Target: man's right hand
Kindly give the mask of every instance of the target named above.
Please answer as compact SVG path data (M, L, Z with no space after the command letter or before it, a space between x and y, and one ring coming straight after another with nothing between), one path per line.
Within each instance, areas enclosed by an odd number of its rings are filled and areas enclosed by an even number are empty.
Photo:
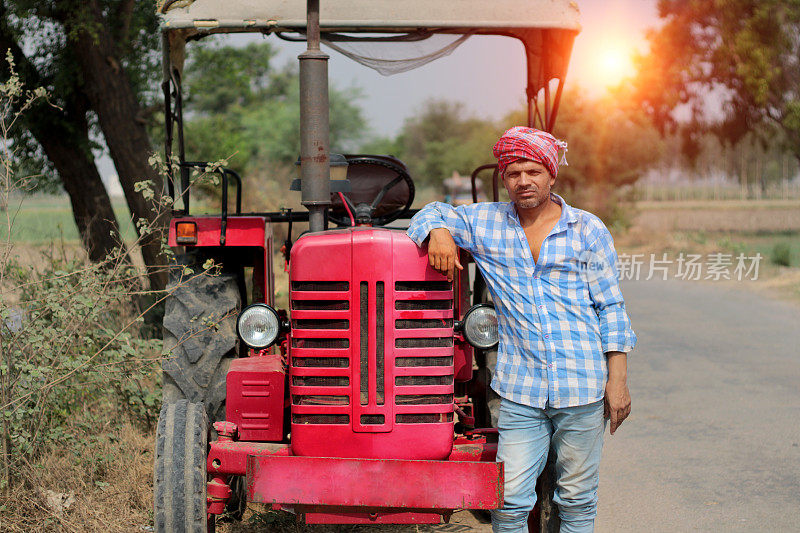
M453 281L456 268L463 270L458 258L458 249L449 231L444 228L439 228L430 230L428 246L428 256L430 265L436 270L447 277L449 282Z

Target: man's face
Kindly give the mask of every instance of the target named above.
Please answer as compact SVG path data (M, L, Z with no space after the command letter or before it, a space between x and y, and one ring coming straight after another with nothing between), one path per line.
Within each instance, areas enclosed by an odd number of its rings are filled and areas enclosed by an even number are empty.
M555 178L551 176L546 167L540 163L525 159L520 159L508 165L503 176L503 182L511 200L518 208L527 209L537 207L549 199L551 187L555 182Z

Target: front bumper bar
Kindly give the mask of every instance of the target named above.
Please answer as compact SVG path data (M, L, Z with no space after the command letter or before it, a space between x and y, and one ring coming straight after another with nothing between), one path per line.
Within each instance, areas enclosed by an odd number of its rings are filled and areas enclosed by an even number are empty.
M449 510L458 509L493 509L503 506L503 465L495 462L333 458L286 456L248 456L247 461L247 488L249 501L290 506L306 506L323 505L327 507Z
M504 465L495 462L496 445L483 442L456 443L448 460L421 460L334 458L292 456L289 445L228 441L212 442L208 460L208 470L211 475L245 475L249 501L271 504L276 507L362 509L409 509L445 512L456 509L494 509L503 506Z

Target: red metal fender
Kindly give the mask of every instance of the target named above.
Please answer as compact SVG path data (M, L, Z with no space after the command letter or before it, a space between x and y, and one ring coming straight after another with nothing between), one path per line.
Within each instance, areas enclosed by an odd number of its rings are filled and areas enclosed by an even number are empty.
M247 482L248 500L253 502L292 505L319 505L348 507L426 509L494 509L502 506L504 475L502 463L490 462L335 458L288 456L252 456L247 456Z
M267 231L267 218L255 216L231 216L227 219L226 242L225 247L247 246L252 247L258 247L270 249L271 230ZM194 216L171 219L168 236L168 243L170 247L181 246L177 243L176 234L176 224L180 222L194 222L197 227L197 243L191 246L202 247L220 247L221 215L213 216Z

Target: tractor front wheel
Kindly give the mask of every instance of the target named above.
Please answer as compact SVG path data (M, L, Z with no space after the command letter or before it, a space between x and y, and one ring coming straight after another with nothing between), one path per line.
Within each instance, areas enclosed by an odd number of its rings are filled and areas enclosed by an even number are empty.
M171 272L163 324L164 328L163 396L165 404L183 399L204 404L209 418L213 422L225 419L225 380L231 361L238 356L238 340L236 332L236 319L242 304L242 293L241 284L236 274L224 270L218 273L206 272L203 268L204 257L196 253L178 256L178 267Z
M205 533L214 531L214 517L208 520L207 505L207 457L209 422L203 404L180 400L163 405L157 425L154 485L154 529L156 533Z

